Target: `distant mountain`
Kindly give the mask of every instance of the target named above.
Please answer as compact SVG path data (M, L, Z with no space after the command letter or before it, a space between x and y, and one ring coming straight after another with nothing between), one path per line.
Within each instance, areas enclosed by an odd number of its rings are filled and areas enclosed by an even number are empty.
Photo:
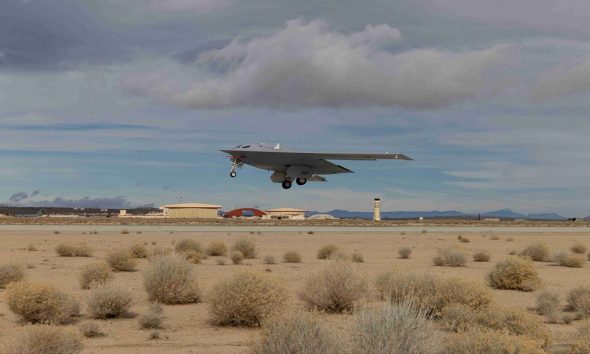
M479 217L479 214L469 214L453 210L446 211L382 211L381 214L382 219L415 219L419 217L430 218L467 218L471 219ZM515 212L510 209L501 209L480 214L482 218L488 218L490 217L506 219L523 219L546 220L564 220L566 218L554 213L547 213L525 214ZM328 214L341 219L351 219L355 218L366 219L372 219L373 215L373 211L352 211L339 209L335 209L327 212L310 211L308 215L323 214Z

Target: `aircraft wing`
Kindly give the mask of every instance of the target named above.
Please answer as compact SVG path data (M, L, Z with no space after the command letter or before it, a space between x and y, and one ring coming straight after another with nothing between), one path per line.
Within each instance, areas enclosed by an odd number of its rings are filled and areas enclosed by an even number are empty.
M402 154L388 153L332 153L310 152L272 151L255 151L233 150L220 150L240 160L243 163L263 169L285 172L290 165L300 165L312 167L314 174L328 174L351 173L352 171L342 166L333 163L327 160L376 160L381 159L404 160L410 160L412 159Z

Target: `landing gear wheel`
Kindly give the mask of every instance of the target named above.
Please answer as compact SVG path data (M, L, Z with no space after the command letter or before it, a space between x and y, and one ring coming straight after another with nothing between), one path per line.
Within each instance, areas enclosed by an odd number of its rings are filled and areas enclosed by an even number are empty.
M286 180L282 182L282 185L283 189L290 189L292 185L292 182L288 180Z
M301 186L306 184L307 180L307 179L299 177L299 178L296 179L296 183Z
M235 171L231 171L230 173L230 177L232 177L233 178L237 176L237 173Z

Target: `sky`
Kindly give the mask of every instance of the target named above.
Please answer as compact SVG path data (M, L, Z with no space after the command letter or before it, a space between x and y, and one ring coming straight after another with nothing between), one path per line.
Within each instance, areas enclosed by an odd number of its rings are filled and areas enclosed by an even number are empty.
M566 216L590 216L590 23L587 19L590 3L586 0L373 0L275 1L197 0L5 0L0 2L0 205L128 208L181 202L221 203L224 210L249 206L264 208L289 206L321 211L334 209L371 210L373 197L382 197L384 210L456 210L475 213L504 208L527 213L554 212ZM269 172L245 166L235 179L229 178L230 161L219 149L255 142L276 143L301 151L398 152L413 157L414 161L344 162L355 174L328 176L328 183L310 183L287 190L269 180Z

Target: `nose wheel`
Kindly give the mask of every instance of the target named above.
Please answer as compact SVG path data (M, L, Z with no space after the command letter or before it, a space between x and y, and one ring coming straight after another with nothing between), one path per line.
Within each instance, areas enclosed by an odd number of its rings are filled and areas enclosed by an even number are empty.
M235 171L231 171L229 175L233 178L237 176L237 173Z
M292 182L288 180L286 180L282 182L282 185L283 189L290 189L292 185Z

